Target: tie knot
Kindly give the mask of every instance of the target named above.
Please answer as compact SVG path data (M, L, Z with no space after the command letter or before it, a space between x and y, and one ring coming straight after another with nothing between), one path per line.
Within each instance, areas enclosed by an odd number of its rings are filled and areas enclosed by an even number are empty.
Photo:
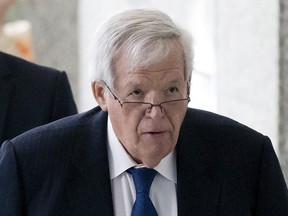
M144 193L149 194L150 188L153 181L157 173L158 172L153 169L147 168L146 167L140 168L136 168L135 167L128 169L127 172L132 175L136 191L137 194L142 193Z

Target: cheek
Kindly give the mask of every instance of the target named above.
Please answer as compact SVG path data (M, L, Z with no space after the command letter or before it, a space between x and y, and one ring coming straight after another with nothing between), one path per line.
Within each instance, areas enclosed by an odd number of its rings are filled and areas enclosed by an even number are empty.
M173 128L173 139L175 139L174 141L176 140L177 142L178 138L180 129L186 112L181 112L181 114L179 113L175 114L172 118L170 118Z
M110 112L109 115L110 118L116 135L122 144L131 143L137 143L139 136L137 132L138 126L140 121L139 117L138 117L132 113L126 113L119 109L115 112Z
M182 109L174 110L174 112L172 112L169 116L169 118L171 122L175 127L179 127L182 123L186 113L187 108L183 108L183 111Z

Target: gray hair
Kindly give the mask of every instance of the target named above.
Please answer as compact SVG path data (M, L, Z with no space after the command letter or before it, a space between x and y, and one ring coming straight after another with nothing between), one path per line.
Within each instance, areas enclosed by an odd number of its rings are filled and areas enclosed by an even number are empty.
M115 76L114 71L114 65L119 55L125 53L125 58L128 60L131 67L148 66L152 64L160 62L164 58L165 58L175 43L172 42L176 40L182 50L185 64L185 69L184 74L185 78L189 83L192 75L193 59L192 40L190 34L185 30L179 27L173 22L169 16L157 10L141 9L133 9L115 15L102 24L96 33L93 43L92 49L90 66L89 70L93 81L97 81L104 80L110 87L114 88L114 80Z

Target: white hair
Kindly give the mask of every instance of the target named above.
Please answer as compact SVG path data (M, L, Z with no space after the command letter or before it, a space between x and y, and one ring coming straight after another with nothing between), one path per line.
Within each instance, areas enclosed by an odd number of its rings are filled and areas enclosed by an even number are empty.
M175 40L180 46L180 48L183 52L185 67L184 75L187 82L190 82L192 71L193 59L192 40L190 34L185 30L176 25L169 16L157 10L143 9L134 9L119 13L113 16L101 25L97 31L93 42L89 70L93 81L97 81L104 80L112 89L114 86L114 66L118 56L124 53L127 60L131 67L148 66L154 63L157 63L167 56L172 47L175 46Z

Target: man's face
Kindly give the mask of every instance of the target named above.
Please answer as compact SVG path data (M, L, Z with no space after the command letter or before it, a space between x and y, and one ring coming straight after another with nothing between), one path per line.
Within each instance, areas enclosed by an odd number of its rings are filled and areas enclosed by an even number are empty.
M136 163L141 163L148 167L154 167L167 155L173 150L177 142L181 125L187 109L187 100L163 104L163 110L158 106L153 106L151 110L147 109L148 105L123 103L122 109L119 103L115 100L111 94L106 94L104 103L110 117L113 128L119 140L127 152ZM121 102L148 102L154 104L159 104L165 101L181 99L187 98L187 80L184 79L184 62L182 53L176 46L165 59L159 63L143 68L136 68L132 70L129 68L123 58L119 58L115 65L116 71L115 88L111 90L118 97Z

